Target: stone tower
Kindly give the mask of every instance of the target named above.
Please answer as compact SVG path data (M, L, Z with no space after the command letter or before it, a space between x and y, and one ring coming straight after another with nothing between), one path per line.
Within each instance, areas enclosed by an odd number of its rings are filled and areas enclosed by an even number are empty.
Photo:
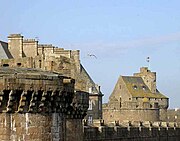
M38 54L38 41L37 41L34 39L23 39L23 52L26 57L28 57L37 56Z
M142 67L141 69L140 67L140 72L138 73L134 73L134 76L138 76L142 78L144 81L144 82L148 87L152 93L156 93L156 72L151 72L150 69L149 71L147 67Z
M0 42L0 47L1 47L1 43L3 48L1 48L0 57L3 56L4 59L1 58L0 59L0 66L18 67L29 68L33 68L44 69L42 70L57 72L64 75L65 76L70 77L76 80L75 86L75 90L79 91L84 91L89 93L89 103L90 107L88 110L87 114L86 119L90 119L90 123L94 119L101 119L102 117L102 99L103 95L98 84L96 84L83 66L80 60L80 51L78 50L67 50L63 48L53 46L52 44L39 44L39 42L35 39L26 39L20 34L10 34L8 37L8 43L4 43ZM5 46L8 46L8 50L7 48L5 52ZM13 57L8 57L8 53L9 54ZM5 59L6 58L12 58L10 59Z
M141 68L139 73L136 73L132 76L120 76L110 97L109 96L109 101L108 103L103 105L103 117L107 117L105 119L106 122L111 122L114 120L118 121L117 120L121 121L125 120L138 121L138 120L143 121L166 121L168 104L168 98L157 90L156 87L156 73L149 70L145 67Z
M42 141L83 141L83 131L82 120L86 114L88 107L88 93L80 91L74 92L74 79L68 78L56 73L49 72L35 69L1 67L0 70L0 140L3 141Z
M20 34L10 34L8 37L8 48L11 53L14 59L15 58L22 58L23 56L23 36Z

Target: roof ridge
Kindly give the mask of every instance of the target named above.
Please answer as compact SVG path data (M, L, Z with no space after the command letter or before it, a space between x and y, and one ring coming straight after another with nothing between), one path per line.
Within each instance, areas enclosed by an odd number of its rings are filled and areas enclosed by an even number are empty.
M149 88L146 84L141 76L122 76L123 83L125 84L129 93L134 97L145 97L160 98L166 98L166 96L159 92L159 91L155 93L152 93L149 89ZM133 84L136 85L137 85L138 88L134 89ZM143 88L142 86L148 87L144 89Z
M0 42L8 44L7 42L0 40Z

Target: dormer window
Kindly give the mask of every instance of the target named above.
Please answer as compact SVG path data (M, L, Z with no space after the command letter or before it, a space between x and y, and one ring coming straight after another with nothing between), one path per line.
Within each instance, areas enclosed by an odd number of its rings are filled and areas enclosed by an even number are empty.
M135 85L134 84L133 89L137 89L137 86Z
M89 87L89 93L91 94L93 90L93 87Z
M144 86L141 87L143 88L141 89L146 90L146 87Z

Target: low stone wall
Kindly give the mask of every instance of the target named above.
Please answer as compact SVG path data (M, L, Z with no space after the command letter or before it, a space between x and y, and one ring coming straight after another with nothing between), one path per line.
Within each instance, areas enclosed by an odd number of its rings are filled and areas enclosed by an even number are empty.
M103 122L100 122L98 127L97 124L95 124L90 126L90 125L85 124L84 129L84 141L131 141L179 141L180 137L180 129L176 123L156 122L152 123L148 122L141 123L143 122L133 122L135 123L127 122L119 124L117 122L110 125L104 125Z

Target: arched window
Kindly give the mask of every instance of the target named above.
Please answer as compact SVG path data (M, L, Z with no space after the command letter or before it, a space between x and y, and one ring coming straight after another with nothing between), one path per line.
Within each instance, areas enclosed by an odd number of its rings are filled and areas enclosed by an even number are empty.
M42 66L42 62L43 61L39 60L39 68L43 67Z

